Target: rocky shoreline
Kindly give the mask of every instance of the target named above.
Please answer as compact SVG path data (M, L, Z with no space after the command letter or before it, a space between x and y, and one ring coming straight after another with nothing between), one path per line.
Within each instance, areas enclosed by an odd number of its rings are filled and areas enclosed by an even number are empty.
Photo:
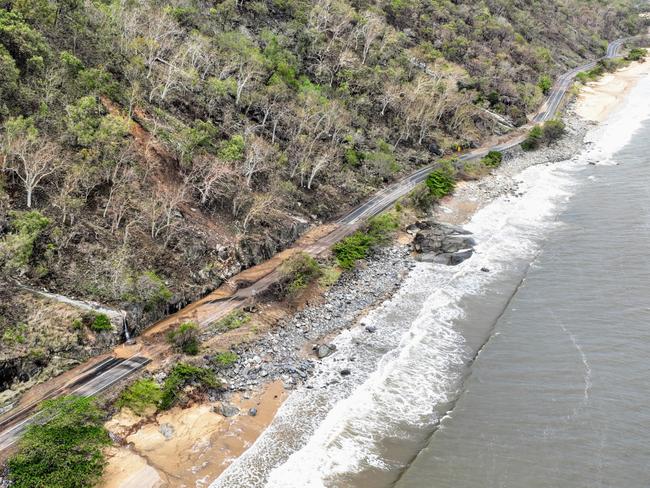
M320 304L308 307L298 312L290 319L282 322L260 340L233 348L239 357L234 365L219 370L218 374L228 385L230 391L243 391L255 388L264 383L280 379L287 389L294 388L305 380L313 370L315 362L335 349L326 342L325 337L357 324L361 316L371 308L388 299L399 287L408 272L416 265L408 245L398 245L378 250L354 271L342 275L338 282L324 293Z
M498 197L518 198L522 196L517 175L531 165L550 164L571 159L586 148L584 140L586 133L594 124L582 120L576 116L573 103L567 110L566 135L553 145L534 152L526 152L517 147L504 154L503 165L481 180L465 182L453 195L434 210L432 221L454 224L450 226L433 224L429 221L411 226L407 230L412 236L417 235L414 242L407 244L399 243L378 250L357 269L343 275L338 282L323 294L321 304L307 307L279 324L261 339L233 348L239 357L235 364L217 371L232 391L244 391L254 389L265 383L280 379L288 390L294 388L306 380L313 370L316 361L334 352L326 338L351 327L363 325L363 317L369 310L385 301L395 292L417 261L433 261L453 265L471 257L472 238L464 233L462 228L452 226L465 224L474 212ZM449 219L451 202L472 201L475 205L471 212ZM450 236L451 244L440 246L439 240L434 243L440 253L435 256L430 252L437 250L422 244L423 240L431 239L434 233L440 238L440 233ZM422 256L415 256L413 251L424 252ZM368 328L367 333L376 332Z

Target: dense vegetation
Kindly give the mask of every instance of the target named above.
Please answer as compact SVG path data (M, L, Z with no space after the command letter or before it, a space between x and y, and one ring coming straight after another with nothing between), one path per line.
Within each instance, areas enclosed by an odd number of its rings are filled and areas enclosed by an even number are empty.
M2 332L28 322L14 301L16 286L5 277L11 276L31 285L129 310L129 324L145 325L175 305L192 300L242 269L266 258L291 241L312 222L333 218L383 185L449 151L475 146L486 136L503 129L503 119L517 126L536 108L558 72L604 53L606 41L636 30L638 21L627 0L551 0L544 2L420 0L215 0L176 0L172 2L99 0L73 1L5 0L0 7L0 276Z
M87 488L95 485L100 478L104 467L104 458L102 449L111 442L108 433L103 426L104 414L91 398L73 397L68 396L45 401L40 408L40 418L47 420L43 423L35 423L30 426L20 442L18 452L9 459L9 478L14 488Z

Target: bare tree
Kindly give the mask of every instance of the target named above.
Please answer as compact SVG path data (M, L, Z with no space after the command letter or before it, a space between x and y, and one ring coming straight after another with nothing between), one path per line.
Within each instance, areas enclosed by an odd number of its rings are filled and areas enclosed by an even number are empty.
M269 211L273 208L277 201L277 198L274 194L270 193L259 194L254 196L253 201L242 223L244 231L247 231L249 225L263 215L268 215Z
M39 187L43 179L57 172L61 166L59 158L60 151L58 145L49 141L44 142L39 140L38 133L31 120L20 117L8 122L5 128L6 132L2 150L4 157L2 165L3 170L13 173L22 183L26 192L26 201L27 207L32 208L32 198L34 190Z
M144 209L149 226L151 238L155 239L166 233L165 246L173 235L178 222L176 218L179 205L185 200L187 188L183 183L174 188L170 188L161 186L154 191L153 195L144 202Z
M315 158L311 165L310 174L307 185L307 189L311 189L313 181L317 174L322 170L328 166L337 159L336 151L332 146Z
M259 136L253 136L246 142L246 153L243 164L243 175L245 176L247 186L250 187L254 175L267 169L274 149L269 143Z
M214 199L227 195L229 190L229 186L233 184L234 172L229 164L207 154L199 154L192 160L192 169L186 178L189 185L199 193L201 203L205 204Z
M367 13L359 24L355 30L355 34L357 41L361 40L362 56L362 64L365 64L370 50L375 41L383 35L385 28L385 24L380 17L372 13Z

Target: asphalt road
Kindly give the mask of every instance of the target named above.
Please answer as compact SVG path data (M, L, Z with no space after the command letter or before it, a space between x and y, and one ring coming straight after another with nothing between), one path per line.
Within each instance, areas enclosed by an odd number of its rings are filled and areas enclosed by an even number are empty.
M17 441L27 425L38 420L38 413L34 413L39 402L43 400L65 394L75 394L85 396L97 395L109 387L148 364L151 360L143 356L134 356L128 359L109 358L83 372L71 383L49 393L33 403L0 416L0 452L12 446ZM378 192L367 201L337 221L335 229L330 233L309 246L305 247L303 251L316 256L326 251L334 244L355 231L367 219L382 212L411 191L437 167L437 162L420 169L401 180ZM201 325L208 325L233 310L253 301L280 278L280 271L274 270L251 285L238 290L230 297L207 302L211 312L201 320ZM554 118L563 99L577 74L593 68L599 61L593 61L573 69L559 77L539 113L532 118L533 122L538 123ZM507 142L490 148L478 149L460 156L462 162L482 157L490 150L502 151L516 146L522 142L525 136L519 136ZM605 58L616 57L627 38L610 42Z
M0 427L2 431L0 435L0 452L12 446L20 437L27 426L39 418L39 413L34 413L39 402L65 394L71 394L83 396L91 396L96 395L117 382L148 364L152 360L139 356L135 356L128 359L108 358L83 373L72 382L64 387L49 393L38 401L23 407L0 420Z

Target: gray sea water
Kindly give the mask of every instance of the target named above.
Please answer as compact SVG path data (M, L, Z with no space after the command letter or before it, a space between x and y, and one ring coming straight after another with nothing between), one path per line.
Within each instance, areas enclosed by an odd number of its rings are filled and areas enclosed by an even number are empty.
M559 487L570 488L603 487L650 487L650 124L646 123L627 147L612 158L618 165L589 167L580 177L592 177L587 184L579 186L558 221L563 225L551 232L502 317L496 322L493 335L472 366L461 397L411 465L402 473L397 488ZM470 310L468 320L480 311Z
M334 339L338 351L320 363L306 385L291 394L266 432L210 486L214 488L385 488L531 488L538 487L591 488L597 487L644 488L650 485L650 201L650 78L640 83L619 111L589 135L590 145L570 161L528 168L520 175L523 198L501 197L478 212L467 226L478 242L475 256L456 267L422 263L415 268L393 298L371 312L364 322L376 325L377 333L368 335L361 326L344 332ZM353 373L342 379L340 369L349 368Z

